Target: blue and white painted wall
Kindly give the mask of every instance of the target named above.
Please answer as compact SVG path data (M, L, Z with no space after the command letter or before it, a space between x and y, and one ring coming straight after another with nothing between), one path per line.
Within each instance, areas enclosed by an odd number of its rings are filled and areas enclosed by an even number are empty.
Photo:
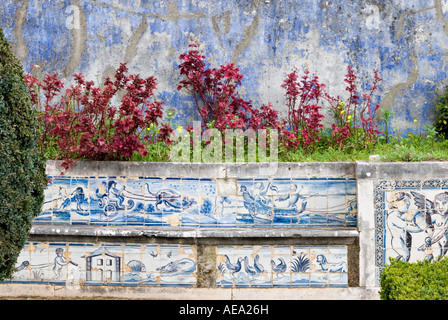
M286 109L283 92L280 86L285 76L296 67L300 69L308 65L311 72L317 74L333 95L345 94L344 75L348 64L352 64L362 84L367 86L373 76L372 69L379 69L383 81L375 101L396 113L392 124L397 128L413 128L415 118L421 126L432 123L434 111L435 89L442 89L447 83L446 79L448 40L448 1L382 0L361 1L291 0L280 1L260 0L234 0L215 3L202 0L166 0L158 1L136 0L23 0L19 1L1 0L0 23L18 58L23 62L25 70L29 72L32 65L40 65L34 72L38 75L55 72L69 80L73 74L81 72L89 79L100 80L111 74L121 61L128 63L130 70L143 76L154 75L159 80L158 95L166 103L165 107L178 109L174 121L180 124L197 119L190 96L177 91L179 55L186 50L190 33L199 38L211 63L217 66L226 62L235 62L245 77L241 92L257 106L270 102L285 116Z

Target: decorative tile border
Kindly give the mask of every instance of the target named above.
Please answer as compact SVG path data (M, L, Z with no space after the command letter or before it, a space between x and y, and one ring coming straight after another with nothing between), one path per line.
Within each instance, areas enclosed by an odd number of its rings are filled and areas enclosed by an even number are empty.
M448 179L416 180L375 180L374 185L375 235L375 262L377 282L379 285L380 273L391 258L412 262L421 261L425 259L429 260L438 259L446 254L448 247L448 227L447 223L448 211Z
M350 178L298 179L290 178L268 179L233 179L235 186L232 192L219 192L220 184L211 179L196 178L122 177L118 176L102 177L93 177L66 176L62 177L51 177L51 182L45 190L45 199L41 213L33 223L55 224L128 225L206 227L255 227L259 226L274 227L357 227L356 181Z
M218 287L348 287L347 268L347 246L279 246L218 246L217 251L217 261L219 273L217 283Z

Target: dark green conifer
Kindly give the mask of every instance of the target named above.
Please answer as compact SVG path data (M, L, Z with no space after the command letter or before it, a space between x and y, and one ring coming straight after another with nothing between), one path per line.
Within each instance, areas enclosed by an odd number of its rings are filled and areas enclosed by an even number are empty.
M0 27L0 282L12 275L19 253L27 242L33 218L37 216L40 212L43 200L43 192L47 179L45 172L45 161L38 147L37 122L36 112L32 106L30 94L25 82L23 68L21 64L12 52L9 44Z

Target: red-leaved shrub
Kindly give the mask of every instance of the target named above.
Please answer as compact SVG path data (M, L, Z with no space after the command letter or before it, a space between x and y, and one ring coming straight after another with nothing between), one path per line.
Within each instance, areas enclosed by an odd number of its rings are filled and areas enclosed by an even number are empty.
M41 145L52 143L57 145L58 150L57 159L63 160L62 165L67 169L77 160L125 160L131 158L136 151L145 157L147 150L145 145L148 141L144 131L152 124L158 125L158 120L163 116L162 102L155 100L154 92L157 86L156 79L151 76L143 80L139 75L125 75L128 70L126 64L121 64L115 73L115 81L106 78L102 87L96 87L93 81L86 81L82 74L74 74L74 84L61 93L65 85L59 79L57 74L47 75L41 82L31 75L26 75L26 80L33 102L40 113ZM121 93L120 106L114 106L114 100ZM44 102L40 98L40 90L43 90Z
M374 70L374 78L369 91L361 96L357 90L355 73L349 64L344 81L347 83L346 90L349 95L345 103L339 96L335 97L328 93L325 85L319 82L318 76L310 78L308 68L304 70L304 74L300 79L296 69L288 75L281 86L285 90L286 104L288 111L288 129L283 131L283 145L288 148L302 147L305 152L313 152L325 133L323 122L324 116L321 111L325 102L333 110L335 122L331 124L331 132L327 144L333 148L344 149L348 147L358 147L367 148L375 143L380 132L377 125L374 121L375 114L380 105L372 107L371 102L373 94L378 88L378 84L381 80L378 74L378 70Z
M191 36L187 52L181 54L179 58L182 62L178 67L183 78L179 83L178 90L184 89L188 92L193 95L195 106L202 119L202 127L216 128L222 132L226 129L244 129L276 128L279 124L277 119L278 111L274 110L270 104L262 106L259 110L252 105L252 101L247 101L240 97L238 88L241 84L243 77L238 68L232 63L227 63L217 68L208 68L208 63L205 56L201 54L199 47L200 43Z

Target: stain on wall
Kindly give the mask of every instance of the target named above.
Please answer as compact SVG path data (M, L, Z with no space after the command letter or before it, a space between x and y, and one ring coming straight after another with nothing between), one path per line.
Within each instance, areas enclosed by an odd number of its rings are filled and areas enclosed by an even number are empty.
M366 91L373 76L372 69L379 69L383 81L374 102L396 113L391 123L397 128L412 127L414 118L422 125L431 124L434 116L435 89L444 89L446 82L448 39L448 0L415 1L391 0L354 1L296 0L275 1L265 0L232 0L215 3L199 0L163 0L159 1L137 0L25 0L19 1L1 0L0 24L16 55L23 62L25 70L29 71L32 65L39 65L35 75L57 72L68 82L72 74L82 72L88 79L99 80L111 75L121 62L127 62L130 70L143 76L154 75L159 80L158 95L166 104L166 108L177 108L174 123L184 124L199 119L190 96L177 91L179 55L186 50L190 34L198 37L212 66L218 66L226 62L234 62L245 76L241 90L245 98L260 106L269 102L285 116L286 110L282 80L296 67L301 69L306 65L325 83L331 94L345 96L344 77L347 65L351 64L357 73L362 91Z

